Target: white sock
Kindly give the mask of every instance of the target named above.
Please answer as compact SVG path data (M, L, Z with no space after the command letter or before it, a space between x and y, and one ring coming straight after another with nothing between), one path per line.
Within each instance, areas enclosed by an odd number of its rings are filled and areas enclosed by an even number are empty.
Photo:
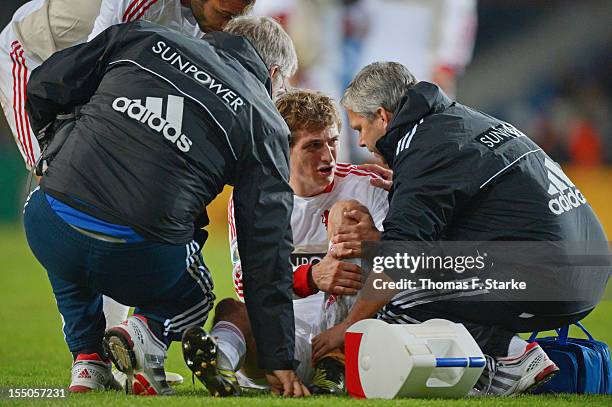
M523 354L525 351L525 349L528 344L528 342L520 338L520 337L516 335L514 336L513 336L510 342L508 349L508 356L517 356Z
M113 326L119 325L122 322L126 320L129 312L129 307L121 304L110 298L106 296L103 296L103 311L105 316L107 329Z
M222 369L237 371L240 367L242 359L243 360L246 353L246 342L243 334L235 324L227 321L219 321L213 328L210 334L216 339L219 351L217 358L218 367Z

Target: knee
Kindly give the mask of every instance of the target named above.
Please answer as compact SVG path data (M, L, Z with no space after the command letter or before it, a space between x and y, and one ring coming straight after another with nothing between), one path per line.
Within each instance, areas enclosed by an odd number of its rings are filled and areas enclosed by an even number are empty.
M214 323L221 321L225 321L234 322L239 321L248 320L248 316L246 312L246 308L244 304L238 301L231 298L225 298L218 303L215 308L215 312Z
M344 216L344 213L354 210L357 210L362 212L369 213L368 209L358 201L353 199L351 200L347 200L337 201L330 210L328 218L328 235L332 237L339 226L355 224L355 221Z

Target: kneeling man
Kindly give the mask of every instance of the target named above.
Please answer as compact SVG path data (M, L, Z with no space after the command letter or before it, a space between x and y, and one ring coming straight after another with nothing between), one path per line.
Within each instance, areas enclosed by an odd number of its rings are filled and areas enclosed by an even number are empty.
M359 132L359 144L383 158L393 171L393 188L388 215L383 223L382 241L426 242L441 241L529 241L528 248L537 244L564 247L560 242L584 242L586 246L599 247L600 254L609 255L606 236L592 208L557 164L552 161L542 149L512 125L451 100L435 84L417 81L405 66L391 62L379 62L367 66L358 73L345 92L341 103L347 109L351 127ZM485 393L505 395L524 392L549 379L558 369L536 343L528 344L515 335L519 332L554 329L578 321L591 312L601 298L611 270L604 267L585 274L578 266L551 270L550 278L542 283L543 292L558 299L547 302L534 298L519 297L516 291L505 291L498 297L479 297L485 302L450 300L461 298L463 293L450 290L408 290L388 301L367 301L360 297L346 321L314 339L315 354L341 346L347 328L358 320L375 316L392 323L422 322L436 317L463 323L478 342L484 353L492 357L493 368L483 389ZM572 203L558 203L555 199L563 194L575 194ZM575 301L577 289L582 290L583 297ZM560 254L565 258L574 254L568 251ZM525 275L541 272L535 269Z
M201 257L202 241L193 240L195 219L205 218L206 207L227 183L235 186L236 215L245 276L245 299L259 329L254 335L260 353L259 366L267 371L273 390L298 397L309 393L295 376L293 306L291 299L292 272L289 261L292 246L289 226L293 198L288 181L288 128L274 107L271 96L296 69L297 60L291 40L277 22L267 18L243 17L233 20L228 33L211 33L201 41L150 23L138 22L113 26L88 43L56 53L32 74L27 89L27 105L32 127L43 142L51 130L59 128L43 156L48 165L40 186L30 197L24 210L25 231L31 250L47 272L64 324L65 339L74 357L71 391L114 388L109 358L129 377L128 388L134 393L148 395L172 393L164 377L164 362L168 346L190 326L204 323L214 300L212 278ZM102 294L136 307L134 316L105 332ZM74 113L73 122L58 124L62 113Z

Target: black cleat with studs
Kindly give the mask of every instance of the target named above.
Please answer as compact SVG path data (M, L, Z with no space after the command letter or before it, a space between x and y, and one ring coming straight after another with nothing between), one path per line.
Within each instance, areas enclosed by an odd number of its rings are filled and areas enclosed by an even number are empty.
M312 383L308 388L312 394L319 395L331 394L336 395L341 395L345 394L345 366L343 362L333 357L325 357L316 363Z
M218 397L237 396L241 393L240 387L236 379L235 372L219 369L217 365L217 345L215 339L208 334L200 327L194 326L185 330L182 337L182 351L185 362L194 375L202 382L212 396Z

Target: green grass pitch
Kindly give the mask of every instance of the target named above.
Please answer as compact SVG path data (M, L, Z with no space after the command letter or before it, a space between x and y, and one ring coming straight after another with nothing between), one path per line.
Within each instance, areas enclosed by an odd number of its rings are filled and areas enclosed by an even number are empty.
M65 387L69 384L71 357L65 345L61 331L61 322L45 272L30 253L20 225L0 225L0 388L5 395L7 388L30 388ZM451 407L492 405L513 406L562 406L580 404L612 406L612 398L603 396L527 396L503 399L493 398L450 400L397 400L393 401L353 400L345 398L318 397L305 400L288 400L271 397L243 397L231 399L212 399L198 381L192 386L190 373L183 363L179 346L172 346L166 366L169 370L181 373L186 379L184 384L177 387L178 395L170 398L140 398L114 392L97 393L71 396L66 399L47 401L31 399L27 400L10 400L5 396L0 399L0 405L33 405L40 406L49 404L83 406L106 405L121 406L144 405L182 406L188 405L233 406L266 406L283 405L308 406L333 404L338 407L345 406L394 406L398 405ZM216 288L217 299L233 295L225 230L212 231L212 236L204 251L207 264L213 272ZM586 319L586 325L598 339L612 343L612 302L605 301Z

